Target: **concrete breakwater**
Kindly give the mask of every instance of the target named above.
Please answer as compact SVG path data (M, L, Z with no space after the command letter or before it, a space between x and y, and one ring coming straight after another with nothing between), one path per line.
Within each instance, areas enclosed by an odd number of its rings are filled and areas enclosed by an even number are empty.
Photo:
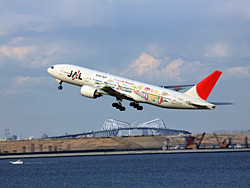
M113 151L91 151L79 152L75 152L59 153L61 152L56 153L52 152L53 153L38 153L20 154L4 155L0 155L0 159L11 159L30 158L35 158L54 157L67 157L86 156L94 156L113 155L130 155L149 154L168 154L187 153L213 153L232 152L250 152L250 148L245 148L241 149L210 149L190 150L135 150Z

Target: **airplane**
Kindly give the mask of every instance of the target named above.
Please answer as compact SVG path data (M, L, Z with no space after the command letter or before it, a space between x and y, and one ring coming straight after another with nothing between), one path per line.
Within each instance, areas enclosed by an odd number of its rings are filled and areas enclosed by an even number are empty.
M64 64L57 64L59 65L54 65L47 69L48 73L55 78L59 84L58 89L63 90L62 84L63 82L75 85L81 87L80 92L82 96L94 99L101 97L104 95L109 95L115 97L117 102L112 103L112 106L121 111L125 111L126 108L122 105L122 101L125 100L131 101L130 106L138 110L144 110L140 103L145 103L159 107L174 109L206 109L211 110L215 109L216 105L215 103L210 103L206 101L208 97L222 73L217 70L195 85L160 86L157 86L109 74L74 65ZM191 88L183 93L178 91L186 88Z

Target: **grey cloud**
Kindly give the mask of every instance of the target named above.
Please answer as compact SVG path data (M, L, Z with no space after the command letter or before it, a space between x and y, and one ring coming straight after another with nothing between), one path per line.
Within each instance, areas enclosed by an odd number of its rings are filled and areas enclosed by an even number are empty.
M43 77L45 76L40 77L22 76L18 76L8 80L8 82L5 87L1 87L0 92L0 96L4 97L9 96L7 97L19 96L25 94L29 94L38 95L36 94L42 95L46 95L46 93L43 89L39 89L41 88L52 84L50 84L52 80L48 77Z

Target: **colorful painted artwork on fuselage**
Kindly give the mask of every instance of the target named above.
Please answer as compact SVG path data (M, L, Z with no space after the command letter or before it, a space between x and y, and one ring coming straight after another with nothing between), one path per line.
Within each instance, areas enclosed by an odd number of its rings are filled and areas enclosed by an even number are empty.
M104 81L104 86L109 87L113 89L117 88L116 87L116 84L112 81L114 80L109 79L108 81Z
M109 87L115 90L122 92L124 92L124 94L129 93L134 93L146 101L160 104L168 102L168 100L166 97L170 95L166 92L162 92L162 93L156 89L148 87L146 87L142 85L135 85L134 83L116 79L109 78L106 76L96 74L97 78L96 80L95 78L95 84L101 86L105 87ZM98 78L102 78L104 79L103 81L98 79Z
M151 101L151 102L160 104L164 102L168 102L168 100L164 97L169 96L169 94L165 92L160 93L159 91L154 89L155 88L151 88L142 86L136 86L135 93L139 96L147 101Z
M106 79L108 77L103 75L97 74L96 74L96 77L102 78Z

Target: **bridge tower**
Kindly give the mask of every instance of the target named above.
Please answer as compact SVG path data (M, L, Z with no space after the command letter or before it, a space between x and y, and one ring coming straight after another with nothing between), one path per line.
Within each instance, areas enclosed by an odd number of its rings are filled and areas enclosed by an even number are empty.
M156 130L159 129L167 129L167 128L163 120L159 118L157 119L155 119L147 122L141 123L138 125L138 128L148 128L144 130L143 133L145 136L145 131L149 129L150 131L151 129L152 134L157 135L161 135L165 133L165 132L162 131L164 130Z
M117 136L119 131L118 129L123 128L128 128L132 125L129 123L128 123L120 121L113 119L106 119L101 129L102 131L106 131L102 133L106 135L102 135L106 137L111 136Z

